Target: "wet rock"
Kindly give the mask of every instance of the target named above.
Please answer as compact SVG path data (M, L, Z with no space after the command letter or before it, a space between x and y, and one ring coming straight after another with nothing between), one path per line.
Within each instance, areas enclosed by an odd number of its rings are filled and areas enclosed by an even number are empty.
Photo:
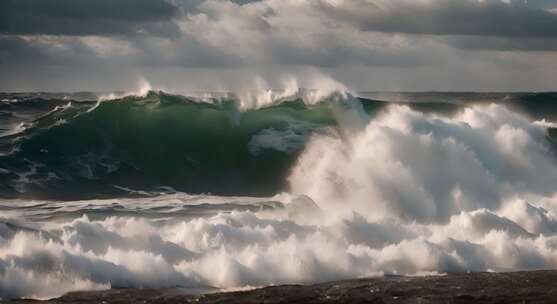
M27 300L10 301L5 303L36 303L53 304L72 303L81 304L104 303L110 304L141 303L161 304L180 303L222 304L229 303L266 303L270 304L281 303L297 304L344 303L485 303L557 303L557 271L535 271L531 272L450 274L442 276L416 277L403 277L391 276L380 278L350 280L312 285L286 285L269 287L247 291L198 295L186 294L176 289L156 290L144 290L122 289L115 290L71 293L60 298L42 302Z

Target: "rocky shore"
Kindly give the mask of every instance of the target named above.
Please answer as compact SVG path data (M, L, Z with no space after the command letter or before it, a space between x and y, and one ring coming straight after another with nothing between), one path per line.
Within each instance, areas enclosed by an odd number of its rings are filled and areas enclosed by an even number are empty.
M257 303L378 303L557 303L557 271L533 271L531 272L451 274L440 276L410 277L389 276L378 278L350 280L311 285L289 285L275 286L245 291L196 295L186 294L175 289L155 290L114 289L105 291L83 292L70 293L60 298L46 301L24 300L12 300L4 303L32 304L42 303L46 304L69 303L87 304L91 303L155 303L160 304L173 303L242 303L246 304Z

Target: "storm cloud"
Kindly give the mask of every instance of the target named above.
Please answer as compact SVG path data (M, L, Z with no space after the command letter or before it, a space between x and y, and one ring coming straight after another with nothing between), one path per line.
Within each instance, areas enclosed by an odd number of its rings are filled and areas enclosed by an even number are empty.
M242 75L242 81L252 81L257 76L281 75L309 69L317 69L357 90L551 90L557 44L557 0L479 0L310 0L306 1L284 0L120 0L116 1L66 0L45 1L31 0L8 0L0 2L0 90L99 90L124 89L139 75L164 88L227 89L233 74ZM214 84L207 84L210 77Z
M533 1L534 5L527 1L512 1L488 0L484 1L472 0L426 0L420 1L398 0L390 1L378 0L373 2L361 1L353 1L341 6L340 10L334 5L329 5L330 13L344 18L348 21L358 21L362 29L372 31L435 35L464 35L510 37L557 37L557 15L551 12L540 8L548 5L549 1L543 5L539 2Z
M179 35L179 30L172 20L180 14L179 8L163 0L120 0L116 1L102 0L98 1L82 0L61 0L51 1L29 0L8 0L0 2L0 33L12 35L70 35L74 36L87 35L95 35L106 36L144 33L154 35Z

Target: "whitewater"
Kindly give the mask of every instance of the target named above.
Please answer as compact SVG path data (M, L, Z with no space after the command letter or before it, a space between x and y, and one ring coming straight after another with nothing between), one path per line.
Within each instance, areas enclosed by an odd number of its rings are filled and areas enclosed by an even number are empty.
M485 94L352 94L337 91L316 97L315 92L269 93L265 103L242 103L237 96L209 94L197 97L147 91L139 95L112 95L107 99L91 94L0 94L0 298L53 298L71 291L117 288L178 288L186 290L226 290L295 283L309 283L392 274L403 275L441 274L452 272L503 271L550 269L557 268L557 171L554 93Z

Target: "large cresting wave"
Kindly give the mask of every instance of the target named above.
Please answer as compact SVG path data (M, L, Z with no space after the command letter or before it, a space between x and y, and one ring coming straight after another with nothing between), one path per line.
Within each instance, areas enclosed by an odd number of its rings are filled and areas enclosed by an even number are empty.
M154 103L141 100L101 103L58 125L40 129L41 119L17 150L2 157L2 169L15 172L17 159L51 171L68 181L96 180L116 185L132 177L153 175L167 183L180 180L184 186L204 179L237 187L247 184L262 188L268 181L285 179L279 194L262 197L196 195L161 188L160 192L131 190L137 197L62 201L7 199L0 204L0 298L51 298L73 290L105 289L110 287L228 289L288 283L306 283L389 274L408 275L441 274L448 272L533 270L557 267L557 168L551 116L542 117L543 111L520 111L527 102L497 102L430 104L385 103L353 98L347 101L310 105L293 101L246 112L238 111L230 104L166 103L161 95L153 95ZM80 168L89 168L81 176L74 172ZM73 167L72 157L82 165Z
M163 186L193 193L213 193L231 195L269 195L284 189L288 171L310 135L337 122L329 104L307 104L301 99L286 100L264 108L248 110L241 109L234 100L225 98L205 100L195 100L151 91L145 96L132 96L98 102L35 99L3 104L4 112L16 116L0 138L0 179L0 195L9 197L76 198L122 195L120 188L154 189Z

